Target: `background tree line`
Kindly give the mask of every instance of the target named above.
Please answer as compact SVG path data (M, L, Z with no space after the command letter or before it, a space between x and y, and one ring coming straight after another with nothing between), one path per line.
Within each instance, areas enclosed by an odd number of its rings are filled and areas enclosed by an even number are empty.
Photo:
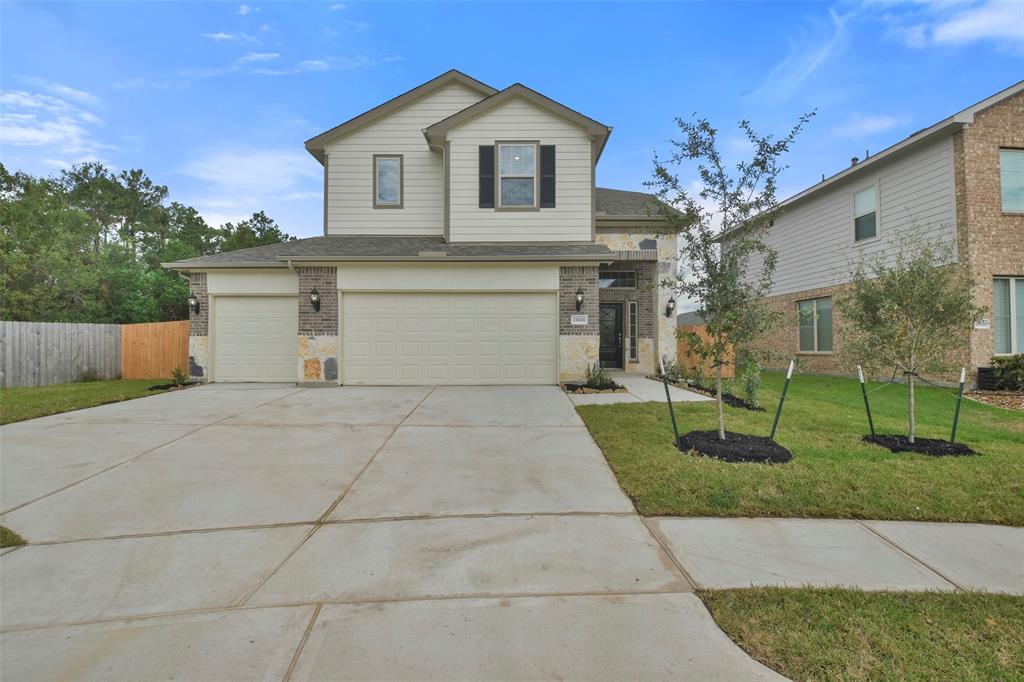
M152 322L187 318L188 284L175 273L161 268L161 263L295 239L260 210L247 220L211 227L194 208L169 200L168 187L154 183L140 168L115 173L98 163L83 163L54 176L39 177L23 172L10 172L0 163L0 318L7 320L112 323Z

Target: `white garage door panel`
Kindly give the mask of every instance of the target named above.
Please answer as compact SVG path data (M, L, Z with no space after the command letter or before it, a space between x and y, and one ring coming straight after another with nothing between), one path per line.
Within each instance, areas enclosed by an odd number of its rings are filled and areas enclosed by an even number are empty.
M297 345L298 315L296 296L218 296L215 300L215 316L214 379L221 382L274 381L295 382L297 375Z
M557 332L557 296L551 293L342 293L343 382L350 384L556 384Z

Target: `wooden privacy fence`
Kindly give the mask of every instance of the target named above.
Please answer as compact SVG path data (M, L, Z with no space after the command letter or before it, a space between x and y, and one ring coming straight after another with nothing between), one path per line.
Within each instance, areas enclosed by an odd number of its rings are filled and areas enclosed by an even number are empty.
M176 367L188 375L188 351L189 321L177 321L121 325L121 353L120 372L123 379L138 379L160 377L171 377L173 371Z
M703 363L700 357L690 352L690 344L685 334L694 333L704 340L709 338L703 325L679 325L679 332L685 336L677 340L677 348L678 362L686 367L688 374L693 372L703 364L705 377L710 380L714 375L709 363ZM723 367L723 378L732 378L734 374L734 367L729 363ZM731 362L732 356L731 349L726 356Z
M122 325L115 324L53 323L0 321L0 388L29 387L74 382L88 373L104 379L117 378L170 378L173 367L179 367L187 373L189 322L183 321Z
M0 386L4 388L46 385L76 381L83 372L91 371L104 378L112 378L120 372L120 324L48 323L3 321L0 325L0 354L2 358L2 378Z

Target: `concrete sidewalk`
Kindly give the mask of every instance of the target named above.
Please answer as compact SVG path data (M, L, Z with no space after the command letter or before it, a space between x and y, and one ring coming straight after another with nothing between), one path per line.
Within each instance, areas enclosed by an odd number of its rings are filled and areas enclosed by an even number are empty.
M650 402L666 402L664 384L641 375L616 373L612 375L617 383L626 388L628 392L583 394L567 394L574 405L608 404ZM669 391L673 403L711 401L713 398L694 392L685 390L670 384Z
M721 589L757 586L818 587L839 586L873 590L975 590L1024 595L1024 528L977 524L807 519L661 518L647 518L647 523L673 555L697 589Z

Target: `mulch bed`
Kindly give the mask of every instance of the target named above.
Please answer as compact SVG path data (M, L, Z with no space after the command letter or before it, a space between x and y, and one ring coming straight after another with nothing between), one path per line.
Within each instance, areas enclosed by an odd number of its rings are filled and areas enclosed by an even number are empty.
M1024 411L1024 391L980 390L965 391L965 397L990 405L1006 409Z
M717 429L707 431L692 431L679 437L678 448L684 451L694 451L701 455L732 463L745 462L756 462L772 464L789 462L793 456L789 451L768 437L748 435L726 431L726 440L720 440Z
M199 382L189 382L179 385L173 383L151 386L146 390L153 391L162 391L179 390L191 387L192 386L198 385Z
M565 391L571 393L581 393L585 394L604 393L627 392L626 388L617 384L612 384L598 388L589 387L585 384L571 383L565 383L564 386Z
M957 442L952 443L943 440L923 438L915 438L915 443L910 443L905 435L889 434L871 436L866 435L862 437L863 441L879 445L886 448L895 453L906 452L912 452L932 456L966 456L978 454L965 444Z
M746 409L750 411L764 412L765 408L758 406L752 406L744 399L727 392L723 392L722 398L724 403L732 407ZM698 392L711 397L716 397L716 391L712 388L707 388L702 386L685 383L681 384L674 382L668 382L673 385L683 389Z

